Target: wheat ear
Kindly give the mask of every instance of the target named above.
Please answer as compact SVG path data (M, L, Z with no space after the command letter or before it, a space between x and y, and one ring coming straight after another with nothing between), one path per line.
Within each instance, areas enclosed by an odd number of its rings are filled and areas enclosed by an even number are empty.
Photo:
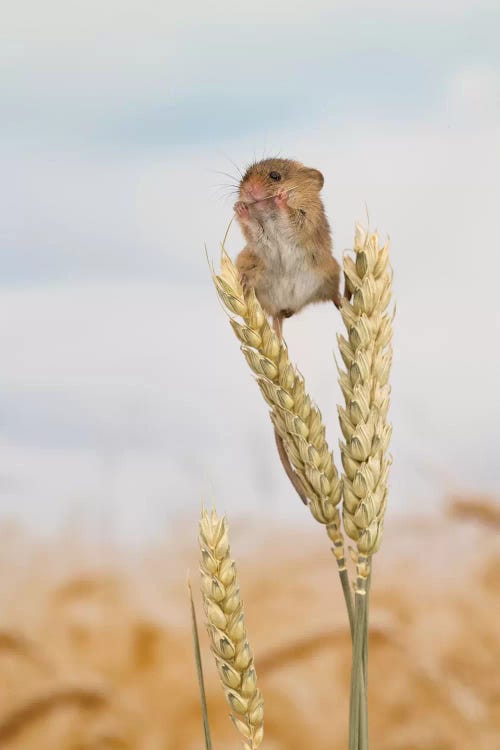
M246 750L255 750L260 746L263 736L263 700L258 687L252 652L246 637L244 617L234 563L230 556L227 518L219 519L215 511L208 512L203 508L199 526L199 541L201 556L202 593L211 645L226 699L231 709L231 719L244 739L243 745Z
M347 339L339 334L338 342L345 369L339 369L339 381L345 400L345 408L339 407L339 420L344 439L340 443L341 457L344 470L343 481L343 521L346 534L356 542L360 558L371 555L379 549L382 540L383 522L387 498L387 480L390 462L387 452L392 427L386 421L390 394L389 377L392 360L392 317L387 311L391 296L392 279L388 264L389 254L388 242L380 248L376 232L368 234L357 224L355 236L355 261L349 257L344 257L344 270L349 288L352 293L352 302L343 301L341 312L347 331Z
M282 439L286 453L299 480L312 514L316 520L326 526L327 532L334 545L334 551L338 561L344 564L344 548L338 506L342 493L342 484L335 466L332 455L325 438L325 429L319 409L314 405L306 391L303 377L291 363L286 346L273 330L252 288L245 291L240 283L238 271L223 248L220 275L214 275L214 282L221 301L230 312L241 318L242 322L231 317L230 323L241 344L241 349L250 367L255 374L262 394L271 409L270 416L277 433Z

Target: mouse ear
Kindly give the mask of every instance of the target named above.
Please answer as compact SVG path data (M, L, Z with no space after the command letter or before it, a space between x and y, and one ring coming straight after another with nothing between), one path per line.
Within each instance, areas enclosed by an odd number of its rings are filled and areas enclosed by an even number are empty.
M312 168L306 168L305 171L308 177L313 180L318 185L318 189L321 190L324 184L324 178L322 174L319 170Z

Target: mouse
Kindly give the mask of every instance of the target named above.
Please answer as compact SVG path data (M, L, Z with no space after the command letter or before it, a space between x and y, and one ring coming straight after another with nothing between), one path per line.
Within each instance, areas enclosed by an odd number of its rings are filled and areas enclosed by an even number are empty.
M262 308L272 318L273 328L282 341L283 320L296 314L309 304L331 300L338 309L341 304L340 283L341 269L332 252L331 231L320 194L324 184L323 174L317 169L308 167L298 161L282 158L270 158L253 163L247 168L240 181L238 199L234 206L235 214L247 244L235 260L243 288L253 288ZM290 462L281 437L275 429L275 439L280 459L287 475L302 501L308 503L300 481ZM350 297L346 283L344 295Z
M341 303L340 285L341 269L332 252L331 231L320 194L324 184L324 177L318 169L307 167L299 161L283 158L269 158L251 164L244 173L239 185L238 201L234 205L235 215L247 243L235 260L244 289L252 286L264 311L272 318L274 330L282 338L283 320L291 317L310 304L329 300L339 308Z

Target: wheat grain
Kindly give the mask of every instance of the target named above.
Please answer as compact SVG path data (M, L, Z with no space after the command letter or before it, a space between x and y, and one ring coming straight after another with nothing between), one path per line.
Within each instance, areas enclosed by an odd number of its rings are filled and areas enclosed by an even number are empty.
M243 611L234 563L230 556L227 519L218 519L215 509L209 513L203 508L199 528L199 539L201 558L202 591L208 629L217 667L226 698L231 710L231 718L235 726L243 737L245 750L255 750L260 746L263 736L263 699L258 688L252 653L247 639Z

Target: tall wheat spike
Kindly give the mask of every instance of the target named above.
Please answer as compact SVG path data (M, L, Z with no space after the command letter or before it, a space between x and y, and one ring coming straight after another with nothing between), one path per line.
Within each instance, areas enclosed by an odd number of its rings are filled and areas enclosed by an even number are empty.
M208 629L217 667L226 698L231 710L232 721L243 737L245 750L257 750L263 739L263 700L257 685L257 678L253 663L253 656L247 639L243 611L234 563L230 556L227 518L219 519L214 509L209 513L203 508L199 526L199 541L201 556L202 591Z
M241 343L241 349L250 367L255 374L262 394L271 409L270 416L277 432L283 441L286 452L299 480L312 514L316 520L325 525L328 534L334 545L334 549L339 565L344 563L343 543L338 506L342 493L342 484L325 437L325 428L318 408L314 405L306 391L303 377L290 362L287 348L274 332L253 290L243 290L236 268L223 248L221 259L221 273L213 277L219 297L227 309L243 320L230 319L231 326Z
M387 478L391 459L386 455L391 434L391 426L386 422L390 394L389 377L392 360L392 317L387 311L391 296L391 275L388 264L389 256L389 244L379 247L377 233L367 233L357 224L354 245L355 261L347 255L344 259L344 270L349 288L352 293L352 302L343 301L341 312L348 336L338 335L338 342L345 369L339 369L339 381L345 400L345 408L339 407L339 420L344 439L340 443L341 457L344 470L343 481L343 523L347 535L356 542L359 554L358 569L362 572L365 559L379 549L382 538L384 514L387 500Z

